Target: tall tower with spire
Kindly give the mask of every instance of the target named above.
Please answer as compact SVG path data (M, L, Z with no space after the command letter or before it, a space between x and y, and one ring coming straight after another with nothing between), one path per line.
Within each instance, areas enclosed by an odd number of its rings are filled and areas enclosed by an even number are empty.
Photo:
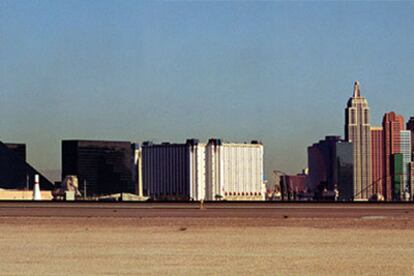
M355 80L353 95L348 101L345 111L345 139L353 143L354 175L354 200L368 200L372 194L372 178L371 155L371 142L370 119L370 115L368 103L365 97L362 97L360 91L359 82Z

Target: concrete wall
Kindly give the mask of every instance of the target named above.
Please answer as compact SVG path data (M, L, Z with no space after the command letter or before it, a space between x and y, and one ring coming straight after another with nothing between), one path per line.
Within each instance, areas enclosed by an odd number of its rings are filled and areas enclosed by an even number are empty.
M33 191L27 190L28 191L22 190L6 190L0 189L0 200L32 200L33 196ZM42 200L52 200L52 195L50 191L41 191L41 194Z

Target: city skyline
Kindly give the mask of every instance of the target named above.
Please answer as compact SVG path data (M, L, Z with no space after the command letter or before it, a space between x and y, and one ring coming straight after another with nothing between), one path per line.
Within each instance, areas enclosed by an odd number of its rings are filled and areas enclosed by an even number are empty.
M297 275L377 275L405 275L414 270L412 240L414 228L414 1L202 0L147 1L127 0L0 0L0 228L3 249L0 253L1 274L132 275Z
M343 107L350 94L352 82L359 78L364 96L369 99L372 125L380 125L383 113L395 111L407 118L412 117L411 104L413 66L410 62L414 56L412 3L147 3L102 1L98 4L74 0L71 4L37 1L1 1L0 36L5 38L0 47L1 117L1 142L26 142L28 161L42 171L60 169L60 141L67 139L87 139L141 141L179 141L191 137L207 140L212 137L241 142L259 138L265 145L265 167L267 179L274 168L294 174L306 166L306 146L326 135L343 135Z

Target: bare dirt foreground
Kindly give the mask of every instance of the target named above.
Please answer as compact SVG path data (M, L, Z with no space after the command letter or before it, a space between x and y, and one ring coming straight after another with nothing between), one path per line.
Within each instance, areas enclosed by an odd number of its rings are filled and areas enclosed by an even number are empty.
M282 218L278 219L210 218L90 218L0 217L0 275L7 275L69 275L113 275L137 274L154 275L226 275L247 274L262 275L323 274L336 275L365 274L414 275L414 229L412 220L401 218L384 218L378 217L334 219L330 218Z

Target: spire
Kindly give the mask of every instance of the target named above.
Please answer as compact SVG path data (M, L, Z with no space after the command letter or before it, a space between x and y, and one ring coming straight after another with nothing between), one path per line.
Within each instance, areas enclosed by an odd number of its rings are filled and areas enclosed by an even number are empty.
M359 81L357 79L354 84L354 91L353 95L354 99L356 97L360 97Z

